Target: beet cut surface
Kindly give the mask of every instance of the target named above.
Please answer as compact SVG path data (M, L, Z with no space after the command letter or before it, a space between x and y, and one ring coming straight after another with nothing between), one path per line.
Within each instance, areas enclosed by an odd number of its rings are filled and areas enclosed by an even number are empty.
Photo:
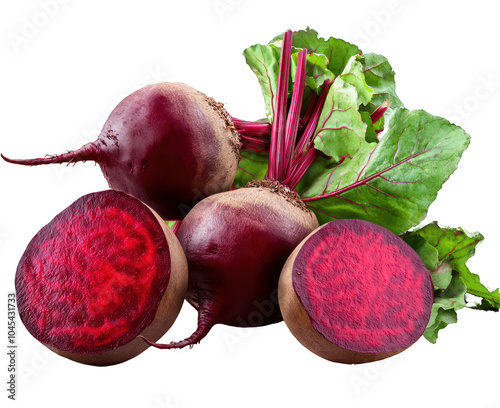
M360 353L395 353L413 344L423 333L429 320L433 299L433 287L429 272L416 254L402 239L380 226L362 220L337 220L324 225L309 236L303 243L293 263L292 282L297 296L310 318L312 326L330 342L342 348Z
M16 273L16 287L20 317L30 333L45 345L60 350L78 354L95 354L112 350L132 340L153 321L160 301L169 283L171 264L169 246L161 225L148 207L127 194L110 190L84 196L58 215L33 238L21 259Z

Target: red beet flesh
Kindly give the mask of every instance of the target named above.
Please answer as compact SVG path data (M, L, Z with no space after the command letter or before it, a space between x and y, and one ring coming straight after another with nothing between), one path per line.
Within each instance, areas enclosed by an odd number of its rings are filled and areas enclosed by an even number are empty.
M282 267L287 258L299 242L318 226L316 218L311 211L297 206L279 194L262 187L240 189L211 196L198 203L182 222L177 235L186 255L189 268L189 279L187 299L199 312L198 329L192 336L181 342L155 346L162 348L180 348L197 343L205 336L213 325L218 323L242 327L255 327L273 323L283 320L277 303L277 284Z
M433 300L433 287L430 274L416 253L401 239L383 227L362 220L338 220L326 224L315 231L301 244L291 265L293 288L301 304L309 316L312 327L327 340L340 348L358 353L378 354L399 352L414 343L423 333L429 321Z
M169 283L172 261L167 240L162 227L151 210L138 200L124 193L113 191L105 191L84 196L58 215L32 239L20 261L15 279L20 317L29 332L42 343L57 350L83 355L107 352L128 343L152 323L163 295Z
M111 113L96 142L90 143L77 150L60 155L41 159L22 160L4 159L13 163L27 165L72 162L91 160L98 163L110 187L133 195L154 209L165 219L173 220L182 219L198 201L209 195L230 189L237 170L239 142L237 133L224 109L211 98L181 83L162 83L144 87L125 98Z

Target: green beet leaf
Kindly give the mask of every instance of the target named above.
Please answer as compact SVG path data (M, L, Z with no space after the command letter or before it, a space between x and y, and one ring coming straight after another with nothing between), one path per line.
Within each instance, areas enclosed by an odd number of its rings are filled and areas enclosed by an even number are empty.
M494 306L488 301L484 299L480 299L482 300L478 303L477 303L472 306L467 306L471 309L473 309L485 311L492 311L497 312L500 310L500 306ZM499 289L496 289L496 290L492 292L493 297L497 299L500 298L500 293Z
M232 186L238 187L242 187L252 180L263 180L267 171L269 158L267 154L263 153L246 150L241 151L241 157L238 166L238 170Z
M418 235L413 235L409 234L409 235L403 237L406 243L411 246L413 250L417 253L427 269L432 272L437 270L440 264L439 259L439 254L436 248L430 244L422 237ZM450 278L451 280L451 273Z
M353 83L361 92L360 99L367 104L371 93L371 88L364 78L363 69L364 57L360 57L361 49L343 40L331 37L327 40L318 37L318 32L309 29L294 32L291 69L291 77L289 89L289 97L294 89L292 84L296 69L297 55L303 49L308 49L306 76L306 85L303 108L306 108L312 92L319 92L321 86L327 78L331 79L344 73L353 79L345 81ZM257 44L247 48L243 53L249 66L256 75L264 96L267 117L272 123L274 102L277 86L282 38L282 34L273 39L266 45ZM351 58L359 55L359 59Z
M477 309L498 311L500 304L500 297L498 289L492 292L479 282L479 277L471 272L465 264L474 255L476 246L484 239L480 233L468 233L460 228L452 228L440 227L436 221L416 230L408 232L401 237L416 251L430 271L435 289L434 293L435 299L432 310L431 318L424 335L431 342L436 342L439 330L445 328L448 324L457 322L457 311L466 306L470 307L466 302L466 293L482 297L482 302L471 307ZM437 268L434 268L434 255L429 247L433 248L437 256Z
M261 87L266 108L266 115L271 122L274 115L275 98L279 71L279 67L281 51L280 47L272 44L264 45L257 44L248 48L243 52L247 63L255 74Z
M256 75L263 93L266 109L267 117L271 123L274 116L274 107L277 88L281 50L281 43L277 42L266 45L255 45L248 48L243 52L247 63ZM308 54L307 57L305 86L303 108L305 110L313 92L319 92L321 86L327 78L333 80L334 75L327 67L328 60L326 56L318 54ZM297 68L298 55L302 48L292 48L290 78L288 92L290 98L293 91L293 83Z
M340 161L342 157L353 156L360 148L364 144L366 144L365 137L367 126L363 120L358 109L358 94L354 86L337 76L329 91L315 132L314 141L315 147L338 162Z
M457 310L462 309L465 305L465 299L466 287L458 273L454 271L448 287L444 290L439 290L435 291L435 297L431 312L430 320L423 335L426 339L432 343L436 342L438 336L438 332L450 324L457 322Z
M376 54L370 53L363 56L363 58L358 60L363 64L363 71L367 85L371 87L373 91L372 97L366 108L369 113L371 113L383 103L388 100L391 102L391 106L385 116L388 118L395 112L397 108L403 107L403 105L396 93L395 74L386 57Z
M459 127L442 118L433 116L423 111L412 111L400 108L393 116L387 132L378 144L362 143L357 153L350 159L345 159L341 164L318 177L303 196L304 201L311 205L321 225L334 219L357 218L373 222L385 227L398 235L419 224L425 217L428 207L433 201L442 185L455 170L463 152L469 144L469 136Z
M378 132L381 132L384 128L385 121L383 116L374 124L371 119L371 115L370 112L360 110L360 114L364 123L368 126L365 135L365 141L369 143L378 143L379 139L378 138Z
M435 289L445 290L450 284L452 280L452 274L453 270L450 264L443 262L436 271L431 271L431 276L433 283Z
M466 265L467 260L474 255L476 246L485 238L479 233L469 233L460 228L442 228L435 222L422 228L407 234L407 236L419 236L425 239L428 243L436 248L439 254L439 258L440 262L449 264L459 275L467 289L467 293L481 298L492 306L488 310L498 309L500 306L500 298L499 289L491 291L480 282L479 276L471 272ZM480 304L473 307L477 308L486 309L486 306Z
M302 178L296 188L296 191L301 195L307 192L311 185L314 183L315 179L325 172L329 171L338 165L331 157L327 157L320 154L314 161L309 168L306 173Z
M249 66L256 75L263 93L266 109L267 118L272 122L274 115L274 111L275 98L279 73L279 68L282 40L282 34L272 40L269 44L265 45L257 44L247 48L243 53ZM321 86L327 78L333 80L335 75L330 69L331 63L328 57L319 52L308 52L307 58L306 75L304 98L304 109L306 108L312 92L319 92ZM299 52L306 47L299 46L304 43L294 35L293 40L290 81L288 93L290 98L293 91L293 81L295 77Z
M346 66L340 75L340 78L346 82L351 84L356 90L358 95L358 106L362 104L367 105L371 101L373 94L373 88L367 84L364 71L364 67L365 57L358 55L350 58Z

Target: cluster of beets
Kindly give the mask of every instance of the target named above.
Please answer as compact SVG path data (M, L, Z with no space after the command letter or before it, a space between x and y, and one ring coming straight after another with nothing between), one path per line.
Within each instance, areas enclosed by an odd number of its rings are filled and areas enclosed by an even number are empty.
M233 119L219 103L181 83L165 83L147 86L125 98L112 112L97 140L69 153L40 159L6 161L27 165L97 161L111 189L86 195L61 212L31 240L17 268L16 283L19 315L32 336L57 353L78 362L95 365L117 364L136 356L151 345L160 348L180 348L198 343L216 323L249 328L284 321L301 344L320 356L340 363L361 363L383 359L410 347L423 333L429 320L434 297L431 275L415 252L399 237L379 226L362 220L337 220L320 226L315 215L293 190L311 162L307 151L318 117L312 117L301 123L300 112L287 107L287 90L290 66L291 32L284 33L279 80L272 126ZM238 169L240 149L255 145L269 153L269 166L266 178L241 188L231 188ZM187 339L165 345L156 343L173 324L185 299L198 310L198 329ZM299 55L291 106L299 106L304 90L306 50ZM329 85L327 81L315 104L323 104ZM171 230L164 220L178 220ZM262 305L268 306L264 315Z

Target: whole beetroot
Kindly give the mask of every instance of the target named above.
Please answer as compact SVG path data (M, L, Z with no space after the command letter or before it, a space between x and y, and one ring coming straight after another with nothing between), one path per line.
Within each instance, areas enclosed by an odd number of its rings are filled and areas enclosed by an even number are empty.
M157 211L163 219L175 220L182 219L196 202L209 195L229 190L236 175L240 143L239 136L222 104L182 83L159 83L142 88L123 99L111 113L96 141L64 154L38 159L14 160L1 155L8 162L31 166L54 163L73 163L81 161L94 161L99 164L110 188L128 193L136 197Z
M287 258L299 242L319 225L314 214L277 183L260 181L251 186L211 196L198 203L182 222L177 234L188 260L189 269L188 302L198 310L198 327L195 333L187 339L174 344L176 349L199 342L216 323L242 327L255 327L280 322L282 318L277 302L277 288L280 271ZM174 348L173 344L164 348Z

